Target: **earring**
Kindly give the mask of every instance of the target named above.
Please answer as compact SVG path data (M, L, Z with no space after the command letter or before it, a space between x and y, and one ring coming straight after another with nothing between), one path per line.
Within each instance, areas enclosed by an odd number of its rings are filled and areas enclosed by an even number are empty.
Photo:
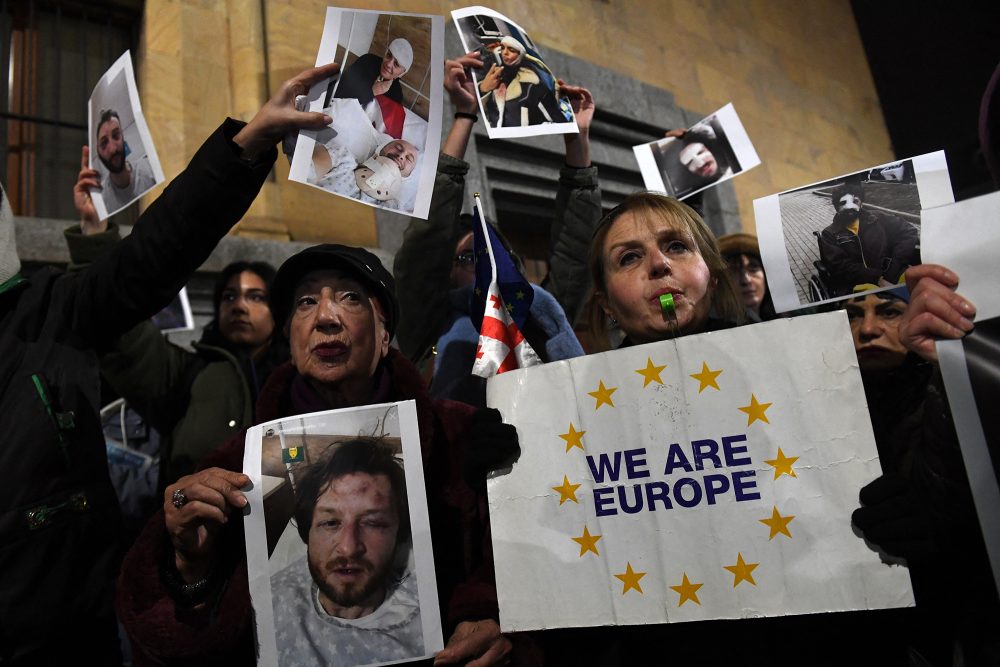
M617 320L614 316L609 315L609 322L610 328L617 328L619 324Z

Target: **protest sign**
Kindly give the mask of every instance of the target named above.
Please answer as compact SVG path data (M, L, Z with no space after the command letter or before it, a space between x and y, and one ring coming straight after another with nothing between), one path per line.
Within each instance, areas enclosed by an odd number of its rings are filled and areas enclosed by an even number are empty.
M431 656L443 646L415 403L409 401L307 414L269 422L250 428L245 439L244 472L252 480L245 526L248 572L261 665L335 664L349 666L378 665Z
M919 242L921 211L954 202L945 154L939 151L859 171L754 200L754 212L761 256L771 297L777 313L855 297L903 284L906 268L921 263Z
M664 193L682 200L703 190L725 181L760 164L760 160L732 104L728 104L686 130L678 137L670 137L632 147L647 189Z
M491 479L488 484L501 625L505 631L620 624L643 624L898 607L914 603L907 570L888 566L852 530L850 520L861 487L881 473L848 323L842 311L702 334L505 373L489 380L487 400L518 428L522 452L510 472Z

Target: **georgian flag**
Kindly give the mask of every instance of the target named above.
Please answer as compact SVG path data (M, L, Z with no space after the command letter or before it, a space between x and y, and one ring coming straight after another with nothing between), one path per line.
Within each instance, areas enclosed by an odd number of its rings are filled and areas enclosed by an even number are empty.
M525 339L520 329L526 322L534 294L532 287L518 270L509 254L500 242L495 231L486 223L481 211L481 203L477 194L474 207L474 252L476 265L475 308L482 308L483 315L478 346L472 374L486 378L509 370L541 364L541 360Z

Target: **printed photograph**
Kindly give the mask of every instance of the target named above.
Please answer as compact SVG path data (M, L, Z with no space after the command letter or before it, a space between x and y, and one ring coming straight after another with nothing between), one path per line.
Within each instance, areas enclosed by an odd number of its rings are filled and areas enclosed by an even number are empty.
M425 658L442 648L441 632L415 413L410 402L314 414L265 424L248 433L248 459L252 448L259 464L254 487L264 510L254 521L254 504L246 524L251 586L258 623L258 635L261 642L261 664L296 665L380 665ZM400 420L400 410L413 412ZM260 448L249 446L252 437Z
M547 66L542 55L529 36L521 27L503 15L482 7L472 7L451 12L466 52L478 51L484 63L483 69L472 71L480 96L480 107L490 138L534 136L546 134L561 134L578 132L570 102L559 92L558 78Z
M752 168L761 163L732 104L728 105L674 136L633 147L647 189L664 193L679 199L683 199Z
M183 287L168 305L152 317L153 324L163 333L167 333L183 331L192 331L194 327L194 322L186 287Z
M950 203L954 201L943 151L864 170L754 201L754 208L762 259L775 309L782 312L810 305L831 302L892 288L904 284L906 268L920 263L920 226L921 210Z
M299 133L289 178L372 206L426 218L439 150L442 96L443 18L429 16L329 9L316 65L337 62L341 64L340 76L315 85L308 95L309 110L325 112L333 122L324 130Z
M120 211L165 179L151 136L142 113L133 71L130 52L126 51L102 77L96 86L89 101L89 128L90 166L100 173L101 189L90 191L97 213L102 220Z

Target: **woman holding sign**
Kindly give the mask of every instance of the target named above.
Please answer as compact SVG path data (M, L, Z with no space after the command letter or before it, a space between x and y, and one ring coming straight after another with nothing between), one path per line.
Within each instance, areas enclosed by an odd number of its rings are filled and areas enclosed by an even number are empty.
M589 260L594 289L589 308L589 323L594 347L599 350L608 349L612 330L619 329L624 335L621 346L645 343L735 326L745 321L745 310L728 275L728 268L711 231L691 208L675 199L652 193L641 192L630 195L601 222L592 241Z

